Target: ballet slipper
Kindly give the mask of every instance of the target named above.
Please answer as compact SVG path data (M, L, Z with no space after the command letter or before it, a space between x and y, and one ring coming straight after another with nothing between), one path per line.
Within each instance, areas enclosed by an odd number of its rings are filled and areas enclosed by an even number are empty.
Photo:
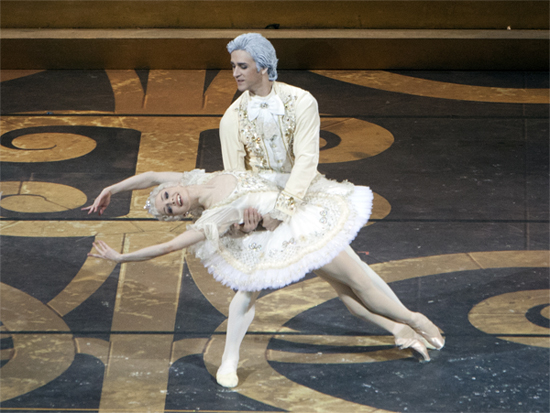
M238 377L236 371L236 369L231 366L224 365L222 364L218 370L216 374L216 379L218 384L224 387L231 388L238 386Z
M398 348L402 350L409 348L417 353L420 357L419 362L430 362L430 357L428 353L427 348L423 342L425 340L419 335L410 327L406 325L401 325L398 331L394 333L395 343Z
M223 373L223 374L219 372L216 375L216 379L218 384L224 387L229 388L233 388L237 386L238 384L238 377L236 373L237 372Z
M430 344L435 347L436 350L440 350L444 347L445 341L440 332L439 328L432 323L427 317L420 313L413 313L412 319L409 325L419 334Z

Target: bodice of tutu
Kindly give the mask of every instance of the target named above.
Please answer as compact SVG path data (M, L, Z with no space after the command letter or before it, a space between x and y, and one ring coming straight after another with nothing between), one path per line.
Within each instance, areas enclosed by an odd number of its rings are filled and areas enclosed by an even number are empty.
M280 188L274 183L248 171L224 172L206 174L196 183L204 184L220 174L230 174L236 178L236 185L232 192L224 200L217 203L204 211L199 219L194 223L187 226L187 229L199 230L204 232L208 240L215 243L219 237L224 235L233 224L239 224L243 222L243 211L249 207L253 207L261 214L267 214L272 210L277 198Z

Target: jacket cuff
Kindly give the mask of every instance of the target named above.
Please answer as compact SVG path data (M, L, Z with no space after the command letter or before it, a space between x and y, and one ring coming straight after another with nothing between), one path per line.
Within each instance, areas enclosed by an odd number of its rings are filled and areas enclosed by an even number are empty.
M275 206L275 211L278 211L283 214L287 216L291 216L295 214L297 208L302 201L302 200L288 193L283 190L280 193L277 199ZM280 217L276 217L284 221L286 220L280 218Z

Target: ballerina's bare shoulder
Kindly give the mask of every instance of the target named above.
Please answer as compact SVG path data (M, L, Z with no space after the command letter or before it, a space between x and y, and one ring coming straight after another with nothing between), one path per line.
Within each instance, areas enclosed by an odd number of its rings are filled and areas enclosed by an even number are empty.
M205 202L205 208L208 208L222 201L228 197L232 193L236 187L237 183L237 178L230 174L221 174L216 176L209 181L204 185L211 190L207 202Z

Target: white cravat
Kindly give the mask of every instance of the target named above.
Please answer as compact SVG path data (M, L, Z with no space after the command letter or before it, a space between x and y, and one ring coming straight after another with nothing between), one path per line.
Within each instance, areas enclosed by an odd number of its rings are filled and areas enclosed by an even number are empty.
M250 98L248 105L248 117L250 121L254 120L259 116L261 112L267 112L274 116L284 115L285 111L284 105L282 101L276 93L272 93L267 99L256 96Z

